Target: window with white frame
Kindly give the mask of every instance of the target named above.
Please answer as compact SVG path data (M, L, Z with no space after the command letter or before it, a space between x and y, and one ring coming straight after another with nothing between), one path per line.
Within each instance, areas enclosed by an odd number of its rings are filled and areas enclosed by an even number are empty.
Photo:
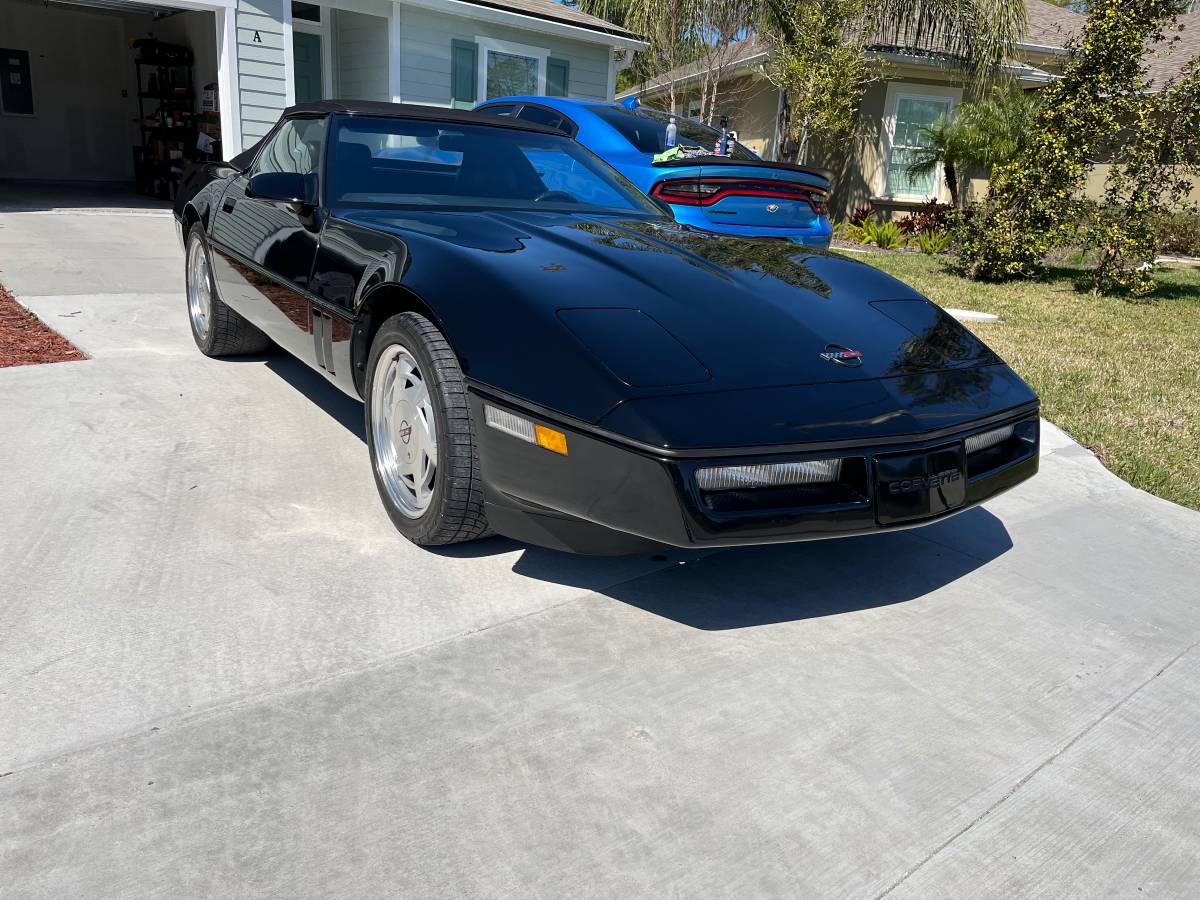
M548 50L521 44L487 38L476 38L479 49L478 97L487 100L502 96L545 95Z
M909 169L920 156L920 151L931 146L932 142L926 130L942 116L951 116L960 91L953 90L925 93L908 93L893 89L897 86L893 85L889 87L889 140L885 176L885 193L890 196L922 198L936 197L940 192L941 178L940 169L915 174Z

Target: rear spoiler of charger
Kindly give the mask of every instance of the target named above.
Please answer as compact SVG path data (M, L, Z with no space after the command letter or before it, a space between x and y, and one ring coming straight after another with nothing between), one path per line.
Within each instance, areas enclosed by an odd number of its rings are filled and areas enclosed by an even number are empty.
M655 168L674 168L694 166L736 166L753 168L782 169L801 174L819 177L832 184L833 174L830 170L809 166L761 160L743 160L726 156L709 155L684 158L652 163Z

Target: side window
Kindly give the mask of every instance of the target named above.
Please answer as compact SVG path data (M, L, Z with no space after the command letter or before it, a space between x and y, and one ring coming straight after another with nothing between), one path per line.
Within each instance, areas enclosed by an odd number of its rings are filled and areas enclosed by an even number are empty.
M516 104L498 104L478 110L484 113L497 116L511 116L516 107Z
M289 172L315 176L320 164L321 147L324 139L325 118L313 119L295 119L285 122L263 148L254 166L253 174L281 172Z
M516 118L529 121L567 132L568 130L564 125L564 119L561 114L547 108L527 104L522 107Z

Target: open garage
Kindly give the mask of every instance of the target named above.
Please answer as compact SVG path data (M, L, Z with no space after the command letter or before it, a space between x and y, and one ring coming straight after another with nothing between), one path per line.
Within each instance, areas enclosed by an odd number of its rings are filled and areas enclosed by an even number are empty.
M0 0L0 179L27 191L34 184L121 188L164 200L172 199L182 171L190 161L222 157L222 69L219 50L225 23L224 8L198 3L151 4L129 0Z

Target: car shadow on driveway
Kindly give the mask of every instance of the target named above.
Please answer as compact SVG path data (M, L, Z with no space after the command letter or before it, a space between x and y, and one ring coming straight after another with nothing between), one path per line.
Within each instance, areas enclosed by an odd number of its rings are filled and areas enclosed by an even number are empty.
M709 553L664 548L662 554L650 554L659 562L671 562L640 577L633 574L629 558L580 557L496 537L428 551L438 556L469 559L522 551L512 570L518 575L601 593L620 602L697 629L719 631L836 615L907 602L938 591L1007 552L1013 544L1003 522L981 507L933 525L867 536L733 549ZM305 365L284 352L257 359L365 443L362 406Z
M920 536L920 529L857 537L734 549L682 562L646 576L625 581L599 592L618 601L693 628L710 631L737 629L848 613L913 601L950 585L1013 548L1004 523L985 509L977 508L932 527L936 539ZM526 549L513 571L535 578L555 580L556 568L563 566L562 554Z
M250 361L264 361L268 369L310 400L329 416L365 443L364 419L362 402L348 396L317 372L284 351L277 351L269 355L240 358Z

